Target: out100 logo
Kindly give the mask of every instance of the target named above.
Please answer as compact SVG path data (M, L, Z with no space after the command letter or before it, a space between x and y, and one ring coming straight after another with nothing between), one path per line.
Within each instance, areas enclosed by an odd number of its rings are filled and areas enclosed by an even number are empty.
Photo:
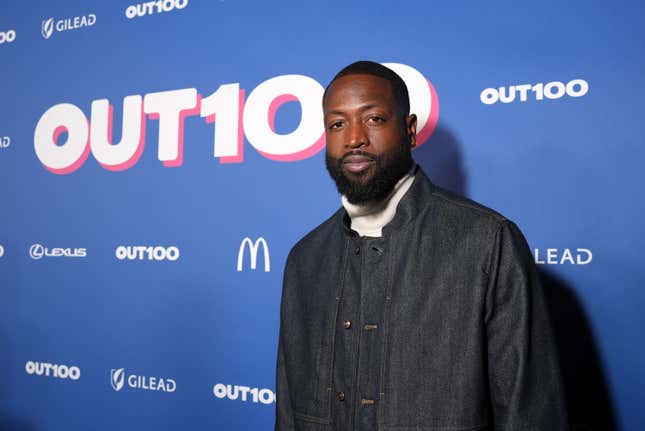
M279 161L296 161L310 157L319 152L325 144L321 102L324 89L315 79L302 75L282 75L262 82L246 96L239 83L223 84L211 95L203 97L194 87L139 95L130 95L123 98L122 131L120 142L112 143L113 107L108 99L92 100L89 120L81 109L70 103L59 103L46 110L37 123L34 134L35 153L46 169L55 174L69 174L81 167L91 153L101 166L108 170L117 171L130 169L139 159L144 149L147 119L159 120L159 134L157 150L158 159L167 167L181 166L183 162L184 121L187 116L200 116L208 123L215 123L213 139L213 156L223 163L239 163L244 161L244 137L255 150L266 158ZM384 63L402 77L409 89L411 112L416 114L418 119L418 146L427 140L436 126L439 108L437 96L433 85L417 70L404 64ZM300 124L291 133L281 134L276 132L274 121L278 107L289 101L298 101L301 108ZM64 133L68 135L64 143L59 141Z

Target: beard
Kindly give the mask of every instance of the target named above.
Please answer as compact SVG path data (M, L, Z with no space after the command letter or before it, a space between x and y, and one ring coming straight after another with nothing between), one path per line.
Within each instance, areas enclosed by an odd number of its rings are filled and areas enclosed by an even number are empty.
M348 152L339 159L333 158L326 153L326 167L340 194L344 195L350 203L360 205L385 199L400 179L410 170L413 163L410 145L405 142L390 151L379 156L363 151L357 150ZM344 171L343 166L346 156L357 155L368 157L374 161L374 167L357 174Z

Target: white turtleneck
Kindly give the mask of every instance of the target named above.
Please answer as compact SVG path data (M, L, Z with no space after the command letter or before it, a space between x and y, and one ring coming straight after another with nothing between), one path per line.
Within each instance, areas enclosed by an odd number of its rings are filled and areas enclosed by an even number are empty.
M341 201L351 220L351 229L355 230L360 236L379 237L382 235L382 228L394 218L397 206L400 201L411 186L414 180L414 173L416 165L414 163L412 169L396 183L391 193L384 199L378 202L361 205L351 204L343 194Z

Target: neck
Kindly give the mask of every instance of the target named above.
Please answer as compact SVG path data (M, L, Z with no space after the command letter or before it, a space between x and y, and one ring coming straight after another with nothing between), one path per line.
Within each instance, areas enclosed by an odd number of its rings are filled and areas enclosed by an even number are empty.
M343 194L341 201L351 220L351 228L360 234L360 236L379 237L382 235L382 228L393 219L396 212L396 208L399 202L411 186L414 179L414 173L416 165L413 164L412 169L398 181L391 192L383 200L364 204L351 204Z

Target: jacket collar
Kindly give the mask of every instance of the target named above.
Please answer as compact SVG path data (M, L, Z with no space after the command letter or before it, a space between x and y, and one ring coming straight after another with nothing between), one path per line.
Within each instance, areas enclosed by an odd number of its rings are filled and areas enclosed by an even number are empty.
M397 206L394 218L382 228L382 237L389 236L391 233L401 229L416 217L424 207L428 204L427 199L434 186L419 165L417 163L414 174L414 180L410 188L403 197ZM337 212L337 217L344 233L349 236L358 237L358 233L351 229L351 220L345 209L342 206Z

